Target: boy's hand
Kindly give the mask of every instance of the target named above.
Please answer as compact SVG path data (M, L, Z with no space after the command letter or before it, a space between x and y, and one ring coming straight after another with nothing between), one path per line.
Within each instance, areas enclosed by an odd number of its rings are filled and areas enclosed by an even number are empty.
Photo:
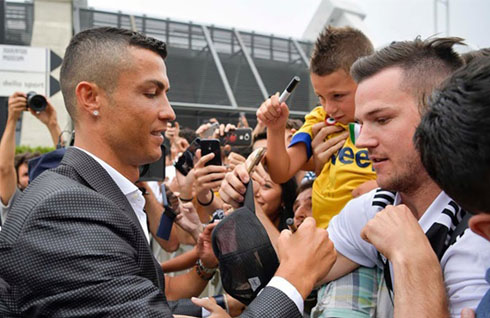
M276 93L275 95L263 102L259 108L256 113L258 121L266 126L269 130L273 130L284 129L286 125L287 120L289 116L289 110L288 106L284 103L279 104L279 93Z
M321 122L316 124L312 128L312 132L314 137L311 143L312 147L315 165L315 172L318 176L320 174L326 162L328 162L333 154L337 151L344 145L345 141L348 137L348 132L346 131L332 138L325 140L328 135L342 131L342 128L337 126L326 126L325 122Z

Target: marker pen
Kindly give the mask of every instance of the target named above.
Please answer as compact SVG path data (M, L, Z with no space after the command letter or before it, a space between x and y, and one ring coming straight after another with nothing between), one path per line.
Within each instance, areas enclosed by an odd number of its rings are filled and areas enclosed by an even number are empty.
M294 76L286 88L282 93L279 98L279 103L281 103L285 102L299 82L300 82L300 78L298 76Z

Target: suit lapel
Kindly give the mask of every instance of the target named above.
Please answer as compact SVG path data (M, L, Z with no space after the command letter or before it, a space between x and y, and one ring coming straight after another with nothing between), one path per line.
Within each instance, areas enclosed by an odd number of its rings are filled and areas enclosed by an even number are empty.
M103 195L109 199L126 213L131 219L133 221L139 225L139 222L130 204L125 196L121 191L117 185L104 168L91 157L81 150L74 148L69 148L63 158L61 164L65 164L73 167L80 176L85 180L87 184L97 192ZM139 227L143 234L144 233L140 225Z
M68 148L62 160L61 164L67 165L73 168L78 174L91 188L109 199L123 211L137 227L140 233L138 241L138 247L146 249L151 258L151 263L146 262L141 265L147 267L147 271L151 267L152 279L163 291L163 276L159 264L155 262L145 236L144 232L138 219L130 203L112 178L102 166L90 156L81 150L74 148Z

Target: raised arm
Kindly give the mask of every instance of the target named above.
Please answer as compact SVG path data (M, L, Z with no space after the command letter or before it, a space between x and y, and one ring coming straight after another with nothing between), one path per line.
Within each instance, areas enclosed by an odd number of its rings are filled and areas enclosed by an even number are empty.
M6 125L0 144L0 198L4 206L8 204L17 187L17 177L14 164L15 150L15 132L16 124L22 113L26 108L26 97L24 93L16 92L8 98L8 116Z
M289 111L288 107L285 103L279 104L279 95L277 94L264 102L257 111L257 117L259 122L267 126L267 149L266 158L270 175L273 181L277 183L284 183L297 173L307 161L306 145L300 143L286 149L285 134L285 129L287 120L289 115Z
M37 112L31 109L29 109L32 115L42 122L48 129L54 145L56 147L59 143L63 146L63 141L61 138L61 130L58 123L56 110L49 100L50 99L46 98L47 104L46 108L43 111Z
M448 304L441 266L425 234L411 211L404 205L389 206L368 222L361 233L361 237L375 246L377 250L390 260L393 266L395 302L394 307L395 318L412 317L449 317Z

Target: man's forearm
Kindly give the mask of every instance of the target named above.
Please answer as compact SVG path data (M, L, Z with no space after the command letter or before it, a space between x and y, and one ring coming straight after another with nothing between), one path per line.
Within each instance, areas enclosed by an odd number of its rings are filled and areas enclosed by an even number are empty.
M394 306L394 318L423 317L449 317L447 297L441 268L435 254L421 259L410 259L393 261L395 305Z
M9 118L6 125L0 144L0 195L2 203L6 205L15 191L17 186L17 178L14 165L15 151L15 134L16 120Z
M50 123L47 126L51 136L53 143L53 144L56 148L59 142L62 146L64 143L63 139L62 141L61 130L57 121L56 122Z

